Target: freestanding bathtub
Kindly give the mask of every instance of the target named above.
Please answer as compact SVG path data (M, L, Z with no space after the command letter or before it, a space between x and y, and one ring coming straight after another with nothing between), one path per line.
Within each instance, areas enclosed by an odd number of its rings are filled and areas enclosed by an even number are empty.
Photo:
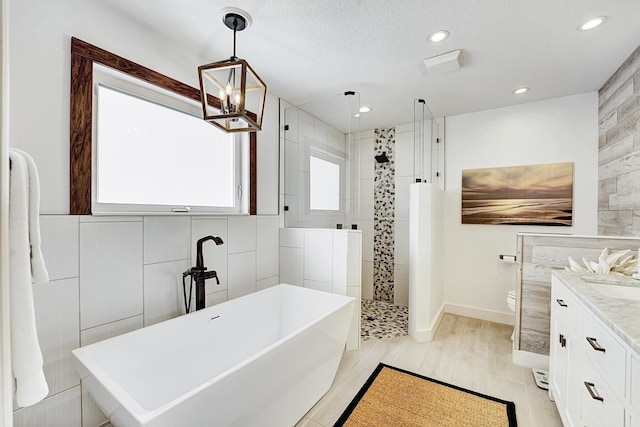
M353 298L282 284L271 288L72 351L82 383L115 427L258 426L286 427L295 425L329 388L335 376L345 345L354 303Z

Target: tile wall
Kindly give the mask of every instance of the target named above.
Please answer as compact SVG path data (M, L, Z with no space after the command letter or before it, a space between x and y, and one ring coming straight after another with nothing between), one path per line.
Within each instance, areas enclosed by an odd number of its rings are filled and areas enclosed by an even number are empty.
M51 282L33 286L38 333L43 354L45 375L51 392L45 400L31 407L14 410L15 427L97 427L107 420L88 395L83 394L70 354L72 349L162 321L183 314L182 273L195 263L195 242L205 235L216 234L226 242L221 247L206 241L203 246L205 265L217 271L221 282L219 286L208 280L206 287L206 302L208 306L244 295L279 283L279 216L193 217L138 216L134 217L100 217L57 215L42 215L41 219L42 247Z
M337 224L342 224L345 229L349 227L350 187L347 180L350 173L343 173L350 170L349 154L345 134L313 116L296 107L290 106L283 102L281 106L281 114L285 130L281 133L281 146L284 152L284 183L281 187L282 195L284 202L284 222L286 227L327 228L335 229ZM340 164L341 168L341 212L325 212L311 211L309 194L310 178L310 155Z
M395 128L374 129L374 156L386 155L388 162L376 162L374 166L374 247L373 300L394 303L394 249L395 201L396 197L395 188Z
M350 332L347 341L347 350L360 348L360 334L362 242L362 233L358 230L305 229L301 228L280 228L280 283L286 283L352 297L356 299Z
M598 234L606 235L640 236L640 47L638 47L599 91L599 158L598 177L599 181L598 224Z
M394 183L395 197L393 215L393 273L394 285L392 301L397 305L408 306L409 278L409 203L410 185L413 181L413 164L414 160L413 137L413 124L395 126L394 164L395 162ZM362 231L362 255L363 259L362 272L362 296L366 299L374 299L373 285L374 269L374 171L375 165L374 130L361 132L358 139L359 183L358 215L357 220L358 226Z

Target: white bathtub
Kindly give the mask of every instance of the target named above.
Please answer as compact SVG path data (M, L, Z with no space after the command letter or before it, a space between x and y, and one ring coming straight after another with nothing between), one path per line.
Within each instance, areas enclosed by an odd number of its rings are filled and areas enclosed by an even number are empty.
M330 387L341 359L352 316L353 298L283 284L202 310L78 349L72 352L84 386L115 427L144 426L154 427L219 426L294 426Z

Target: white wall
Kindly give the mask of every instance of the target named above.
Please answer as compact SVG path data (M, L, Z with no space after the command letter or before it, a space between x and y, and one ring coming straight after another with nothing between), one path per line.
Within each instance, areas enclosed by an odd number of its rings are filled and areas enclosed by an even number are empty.
M25 150L33 156L39 167L42 186L41 209L44 214L63 214L69 212L69 97L70 75L70 37L76 37L197 88L197 67L216 58L204 57L191 46L177 44L174 40L143 25L143 21L134 21L119 14L106 2L63 0L53 2L46 0L9 0L9 27L10 107L10 145ZM258 214L277 214L278 192L278 98L269 92L263 121L264 131L258 134ZM225 58L229 52L220 52L220 59Z
M524 231L591 235L597 232L598 103L597 92L583 94L456 116L445 119L445 172L446 176L444 248L445 300L448 304L447 311L508 323L514 320L506 305L507 291L515 288L515 265L506 266L499 261L498 254L515 254L517 232ZM476 225L461 224L461 170L469 169L545 163L574 162L574 203L572 227L551 227Z
M52 282L34 287L38 330L45 361L45 372L52 393L40 404L14 411L15 426L97 426L105 417L83 396L82 411L79 381L70 361L70 349L181 314L181 272L194 264L195 240L208 234L220 234L226 242L218 248L205 244L205 262L220 273L221 286L207 282L207 306L278 283L278 233L279 221L278 212L278 96L268 93L262 132L258 133L258 213L262 216L212 217L81 217L69 215L69 122L70 40L74 36L197 88L197 66L216 58L201 57L199 52L147 27L142 16L137 20L121 16L113 3L70 0L8 0L8 36L10 81L6 87L10 91L9 145L25 150L34 157L40 171L43 249ZM220 52L219 59L226 58L229 52Z

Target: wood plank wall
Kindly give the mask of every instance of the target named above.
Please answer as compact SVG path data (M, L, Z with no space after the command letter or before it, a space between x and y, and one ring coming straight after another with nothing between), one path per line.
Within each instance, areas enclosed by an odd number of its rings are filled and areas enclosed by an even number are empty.
M583 257L591 261L596 261L603 249L618 250L630 249L636 251L640 248L640 238L629 238L621 237L526 234L518 234L517 245L518 274L517 278L516 329L514 340L514 349L544 355L549 355L551 282L552 270L563 270L568 264L568 256L579 262Z

